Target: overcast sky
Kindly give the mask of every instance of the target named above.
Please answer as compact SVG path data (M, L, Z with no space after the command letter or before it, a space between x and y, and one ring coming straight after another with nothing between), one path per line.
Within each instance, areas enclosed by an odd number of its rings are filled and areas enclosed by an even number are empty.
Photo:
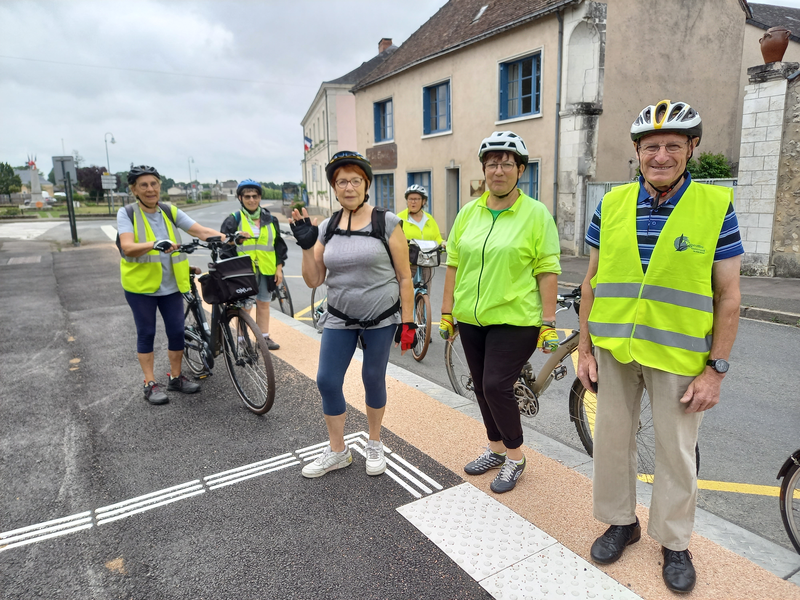
M105 133L112 133L117 144L107 144L112 172L126 170L130 163L155 165L163 175L179 181L189 180L190 156L193 179L199 170L199 181L252 178L262 181L299 181L303 147L302 120L322 81L338 78L376 55L380 38L389 36L398 47L447 0L264 0L206 2L137 0L121 2L0 0L0 162L22 165L28 153L37 155L39 168L47 174L52 167L51 156L78 151L88 165L106 166ZM800 8L800 0L773 0L767 3Z
M389 37L398 46L445 4L447 0L315 0L215 2L161 1L97 2L0 0L0 162L23 165L28 153L37 154L39 169L48 174L52 166L51 156L78 150L87 165L106 166L105 133L112 133L117 144L107 144L112 172L128 169L130 163L155 165L163 175L179 181L189 180L189 156L194 159L192 178L198 169L200 182L251 177L261 181L300 181L303 144L302 120L322 81L338 78L376 55L380 38Z

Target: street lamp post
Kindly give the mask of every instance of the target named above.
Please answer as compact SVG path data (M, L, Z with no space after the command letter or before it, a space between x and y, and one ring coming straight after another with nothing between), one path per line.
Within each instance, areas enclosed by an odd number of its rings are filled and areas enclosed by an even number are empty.
M196 161L194 161L193 157L189 156L187 162L189 169L189 180L188 184L191 190L192 180L192 165Z
M109 155L108 150L108 136L111 135L111 143L114 144L116 143L113 133L107 131L104 136L105 147L107 158L107 172L111 175ZM109 208L110 213L113 202L113 190L109 190L110 195Z

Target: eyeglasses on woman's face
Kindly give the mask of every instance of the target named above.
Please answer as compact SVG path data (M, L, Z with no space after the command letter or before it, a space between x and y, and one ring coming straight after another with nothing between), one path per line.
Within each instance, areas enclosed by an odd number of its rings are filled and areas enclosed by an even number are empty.
M345 179L339 179L335 181L336 187L339 189L343 190L347 188L348 184L352 185L353 189L358 189L364 181L364 179L360 177L355 177L349 180Z
M507 162L497 163L491 162L484 165L486 171L496 171L499 167L505 172L510 172L516 167L516 163L512 162Z

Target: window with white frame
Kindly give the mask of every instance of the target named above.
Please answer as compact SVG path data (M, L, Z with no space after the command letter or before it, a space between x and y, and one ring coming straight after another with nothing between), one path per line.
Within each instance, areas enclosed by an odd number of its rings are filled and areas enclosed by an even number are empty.
M524 58L500 64L500 83L499 116L500 120L539 114L541 110L541 54L537 53Z
M539 161L530 161L527 166L521 178L519 179L518 186L525 194L534 199L539 199Z
M381 142L393 139L393 104L392 99L374 103L374 120L375 142Z
M451 130L450 88L450 81L445 82L423 88L423 131L425 135L430 134L443 132Z
M395 213L395 201L394 178L393 174L381 174L375 175L374 184L374 196L375 194L374 205L377 207L383 208Z

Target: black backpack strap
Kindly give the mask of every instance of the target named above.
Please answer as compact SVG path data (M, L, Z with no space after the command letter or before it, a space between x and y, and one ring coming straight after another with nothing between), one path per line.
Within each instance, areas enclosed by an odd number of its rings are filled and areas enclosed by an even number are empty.
M338 227L342 217L342 210L340 210L335 212L330 218L326 227L324 238L324 245L328 243L336 231Z
M161 208L175 227L177 227L176 221L172 213L172 205L159 201L158 204L159 208ZM132 215L132 210L131 213Z
M345 321L345 326L359 325L363 329L373 327L385 319L396 313L400 308L400 299L398 298L394 304L388 309L373 319L367 320L361 320L350 317L328 304L327 310L329 313Z

